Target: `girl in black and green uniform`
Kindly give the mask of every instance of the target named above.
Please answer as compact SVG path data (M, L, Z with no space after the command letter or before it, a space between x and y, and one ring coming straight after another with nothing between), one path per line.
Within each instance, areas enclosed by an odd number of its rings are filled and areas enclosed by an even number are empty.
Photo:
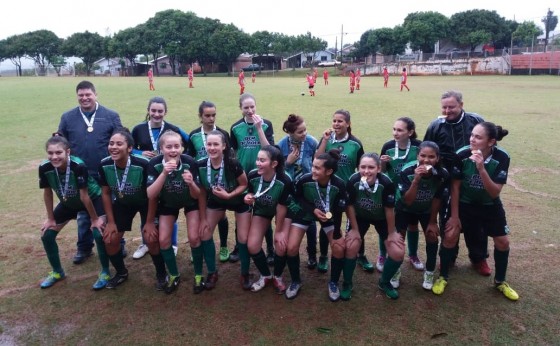
M388 251L388 256L385 267L379 280L378 286L390 299L398 299L398 292L390 285L390 280L400 267L404 257L404 241L396 229L394 208L395 202L395 186L389 177L381 172L381 162L379 156L374 153L366 153L361 157L359 165L359 172L353 174L347 184L348 202L349 215L355 215L357 226L360 233L365 235L370 225L374 226L380 238L385 244Z
M43 195L47 216L41 228L42 235L41 239L52 270L45 279L41 282L40 287L44 289L52 286L57 282L65 278L65 274L61 264L56 238L60 230L66 225L69 220L76 218L79 211L87 211L91 219L93 234L99 237L104 226L104 214L100 187L88 174L87 168L82 160L70 155L70 146L68 141L62 136L55 134L46 143L47 160L39 166L39 186L43 191ZM94 289L106 287L109 271L109 265L107 257L101 258L105 248L97 242L97 248L102 268L99 278L94 285ZM54 190L60 202L54 208L53 195Z
M144 229L151 255L156 254L158 247L169 272L169 276L164 289L166 293L172 293L180 283L180 278L175 255L170 243L174 224L177 220L180 209L184 209L186 219L188 236L191 249L200 246L199 234L200 218L204 216L205 202L203 198L199 198L201 191L197 183L198 179L198 173L196 162L189 156L182 153L183 149L180 135L172 131L166 131L160 135L159 144L162 154L150 160L148 165L147 190L149 200L149 211L147 221ZM194 292L198 292L202 290L201 274L197 273L195 263L195 277ZM159 222L159 230L154 225L156 208ZM195 259L194 251L193 249L193 259ZM203 210L200 214L199 209Z
M408 230L418 228L419 222L425 235L426 247L426 268L424 272L422 287L427 290L431 290L433 286L437 255L439 229L437 218L441 203L441 199L449 177L447 170L440 163L440 155L438 146L435 142L425 141L420 144L416 162L411 162L404 166L400 174L399 190L397 194L396 215L397 228L403 235ZM391 281L392 285L397 289L400 284L400 270Z
M103 232L103 238L106 252L116 271L116 275L108 281L106 288L114 288L128 279L128 271L125 266L120 248L120 243L125 231L131 231L134 216L139 212L142 227L145 223L148 209L148 200L146 192L146 181L148 160L140 156L130 155L135 143L131 134L127 129L122 128L115 131L109 140L108 151L110 155L102 160L99 167L99 179L102 190L103 203L106 214L107 223ZM159 276L165 278L165 266L159 253ZM157 261L153 255L154 263L158 269Z
M336 175L344 181L348 181L351 175L355 173L360 159L364 152L362 144L351 132L351 121L350 112L346 110L340 109L333 114L331 128L325 130L318 146L315 157L332 149L337 149L340 153L340 158ZM329 243L325 236L325 232L319 232L320 253L319 262L317 267L319 272L326 273L328 269L328 265L327 256ZM358 262L366 271L373 271L373 267L364 255L358 258ZM365 240L362 239L362 248Z
M258 154L256 164L257 168L250 172L248 178L248 193L244 199L245 203L252 206L252 216L248 239L248 250L261 275L258 281L254 282L251 287L252 292L257 292L263 289L268 283L272 282L276 292L280 294L284 294L286 287L282 279L282 273L286 264L286 251L287 237L292 219L287 218L288 206L292 199L293 184L290 178L285 174L283 155L279 148L269 145L261 148ZM274 277L271 273L266 261L266 255L262 249L262 245L265 233L270 226L273 216L276 222L274 266Z
M505 281L508 264L510 246L509 241L509 230L504 209L499 195L503 186L507 180L510 158L507 152L496 144L507 135L508 131L490 122L482 122L473 128L470 138L470 145L459 149L452 169L451 202L451 215L446 225L445 235L440 252L441 269L440 276L432 288L433 294L442 295L448 282L448 266L453 256L453 248L457 241L461 228L466 238L477 234L482 230L486 236L492 237L494 241L495 276L494 281L495 287L509 299L515 301L519 299L519 295Z
M233 156L225 135L221 131L213 130L206 136L206 149L208 157L197 162L201 185L204 189L207 201L206 216L207 227L202 228L202 237L203 252L209 273L215 273L206 283L207 288L214 286L217 279L215 259L216 251L213 239L213 232L219 221L223 219L227 210L234 211L237 229L237 240L239 244L239 257L241 264L241 284L243 289L248 290L252 287L249 276L250 259L247 246L248 233L251 220L250 207L243 202L247 187L247 177L238 161Z
M295 193L295 199L304 210L292 219L288 242L288 267L292 278L292 282L286 291L286 298L291 299L296 297L302 285L299 270L299 246L307 229L312 222L319 221L330 243L332 255L331 260L331 275L328 285L329 300L336 302L342 295L342 299L350 299L352 287L351 282L361 241L357 226L355 222L355 217L348 215L352 227L343 238L341 230L342 213L346 210L349 214L350 210L346 209L347 197L345 182L335 174L337 170L337 164L340 159L340 152L336 149L331 149L326 153L322 153L314 159L311 174L305 174L296 182ZM344 277L343 294L339 291L338 283L340 276L344 270Z

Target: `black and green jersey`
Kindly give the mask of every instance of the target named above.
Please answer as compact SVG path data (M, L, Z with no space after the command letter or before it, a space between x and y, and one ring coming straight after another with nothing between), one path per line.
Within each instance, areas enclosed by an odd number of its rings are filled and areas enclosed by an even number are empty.
M219 186L229 192L233 191L239 186L237 178L244 173L243 169L239 162L235 161L234 167L227 167L227 163L224 167L221 183L219 180L221 168L210 165L210 174L208 174L208 159L202 159L197 161L198 173L201 185L207 192L208 201L214 201L220 205L231 206L236 206L244 203L243 198L244 200L245 192L228 200L224 200L220 199L212 193L212 188Z
M355 172L359 164L359 161L364 152L362 144L355 136L349 135L347 140L340 142L334 142L329 140L326 145L325 152L327 152L331 149L336 148L340 150L340 159L338 162L338 167L336 175L345 181L347 181ZM324 139L322 137L319 146Z
M441 199L441 196L446 186L446 182L450 176L444 167L433 168L431 176L426 178L422 177L419 184L415 200L412 205L409 206L404 203L404 195L410 188L415 175L414 171L418 165L418 161L413 161L404 166L400 174L400 178L398 187L396 207L400 210L412 213L421 214L430 213L431 209L432 201L434 198Z
M386 219L385 212L385 208L394 208L395 202L395 186L389 177L382 173L377 173L377 182L372 185L368 184L369 188L362 186L360 173L354 173L351 177L347 184L348 200L348 205L353 205L358 219L370 222Z
M193 158L183 153L180 157L181 163L178 168L167 176L163 187L159 195L159 204L165 207L179 209L185 207L190 207L198 205L198 200L191 197L189 187L183 180L182 173L187 170L191 172L194 181L198 182L199 181L196 163ZM147 186L150 186L157 178L163 170L163 155L159 155L149 161L148 165Z
M296 183L295 188L295 200L303 209L303 214L301 218L306 221L315 221L315 217L313 213L314 208L326 211L323 205L326 201L327 189L328 185L324 186L319 185L312 178L312 173L304 174ZM341 214L345 210L347 201L347 194L345 185L343 180L338 177L333 175L330 180L329 203L329 210L333 215L335 222L335 227L340 227ZM338 220L338 226L336 223Z
M236 152L237 157L246 174L256 167L256 159L261 146L256 127L252 124L247 123L243 118L236 122L231 126L230 135L231 146ZM274 145L274 139L272 123L268 120L263 119L262 129L270 145Z
M187 154L192 157L197 161L204 158L208 156L206 151L205 144L205 139L207 134L203 133L201 127L193 130L189 135L189 139L187 150ZM215 129L223 133L229 146L229 134L224 130L218 127Z
M407 149L398 149L398 154L395 149L396 145L396 140L391 140L385 143L382 148L380 155L387 155L391 157L391 161L386 163L386 173L396 185L400 177L400 173L405 165L410 162L417 160L417 156L419 152L419 145L422 143L416 139L410 139L410 147Z
M82 160L74 156L70 156L70 170L67 182L66 169L62 171L57 172L53 165L47 160L40 164L39 169L39 187L42 189L51 188L56 194L62 204L69 209L78 210L84 210L85 208L80 198L80 194L79 190L83 188L87 188L89 196L92 200L101 197L101 189L97 182L88 174L87 168Z
M493 199L484 188L482 180L474 162L468 158L472 155L469 145L457 150L457 155L452 170L452 179L461 180L460 198L460 202L475 205L492 205L501 204L500 198ZM507 180L510 158L509 154L503 149L499 147L494 147L490 156L486 159L484 164L485 168L492 180L497 184L506 184Z
M285 173L276 174L273 186L267 191L255 200L253 207L253 215L256 215L266 217L273 217L276 213L276 206L279 204L286 206L291 202L290 196L293 190L292 180ZM256 195L259 190L259 186L261 182L261 177L258 173L256 168L248 174L248 191ZM260 188L261 193L266 190L271 185L272 181L264 181L263 178L261 189Z
M99 180L101 186L108 186L111 190L114 196L116 196L119 202L125 205L140 206L146 204L148 199L146 190L147 184L147 168L149 160L143 157L134 155L130 155L130 165L127 172L126 179L123 184L123 176L127 167L116 167L111 157L106 157L101 161L99 169ZM122 184L122 188L119 192L119 190Z

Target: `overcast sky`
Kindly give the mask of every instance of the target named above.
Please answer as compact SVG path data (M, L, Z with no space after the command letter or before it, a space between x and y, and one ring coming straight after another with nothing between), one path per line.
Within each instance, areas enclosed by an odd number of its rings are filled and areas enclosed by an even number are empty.
M495 11L502 17L520 22L531 21L542 27L541 18L546 16L549 7L557 17L560 13L559 0L545 0L519 1L514 4L510 1L472 0L467 1L415 0L385 1L366 0L350 1L335 1L336 5L330 5L334 1L320 0L241 1L221 0L207 1L179 0L167 0L155 1L139 0L135 1L103 0L80 2L69 0L57 0L53 1L31 2L6 1L0 6L3 14L0 23L0 39L4 39L12 35L43 29L50 30L63 39L74 33L87 31L96 32L103 36L115 34L119 31L145 22L157 12L169 9L177 9L185 12L192 11L199 17L206 17L217 19L226 24L232 23L248 34L264 30L292 35L304 34L308 32L327 41L332 48L337 41L340 47L341 35L344 43L355 43L366 30L386 27L391 28L402 23L407 14L415 12L434 11L449 17L455 13L476 9L483 9Z

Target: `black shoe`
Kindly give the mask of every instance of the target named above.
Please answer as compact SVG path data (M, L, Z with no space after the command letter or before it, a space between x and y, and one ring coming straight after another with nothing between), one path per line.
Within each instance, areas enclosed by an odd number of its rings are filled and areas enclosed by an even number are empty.
M198 284L196 281L196 278L195 278L193 286L193 293L195 294L199 294L205 290L205 285L203 276Z
M240 282L243 290L250 290L251 288L251 284L250 275L248 274L242 274L240 277Z
M167 285L168 277L169 276L165 275L161 277L157 277L157 281L155 287L157 291L163 291Z
M86 251L78 250L76 254L73 259L73 263L76 264L80 264L84 262L87 258L93 255L93 254L92 250Z
M169 278L167 284L164 289L165 293L169 294L175 291L179 285L180 283L180 276L177 276L169 275Z
M208 290L210 290L216 287L216 284L218 280L218 272L213 272L215 273L208 274L207 278L204 284L204 288Z
M308 258L307 264L307 268L310 270L314 270L317 266L317 260L315 256L312 256Z
M273 266L274 264L274 254L273 252L269 252L266 258L266 263L267 261L268 266Z
M238 261L239 261L239 256L238 249L236 246L230 254L229 258L229 262L234 263Z
M109 289L113 289L124 282L128 279L128 269L127 271L121 274L118 274L118 273L110 279L105 287L105 288Z

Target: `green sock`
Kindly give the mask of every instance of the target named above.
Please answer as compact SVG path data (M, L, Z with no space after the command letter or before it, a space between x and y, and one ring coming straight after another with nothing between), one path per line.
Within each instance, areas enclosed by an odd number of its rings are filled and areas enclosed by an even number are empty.
M386 260L382 274L381 278L381 282L385 283L389 283L391 279L398 270L400 267L402 263L402 261L397 261L393 260L390 256Z
M344 258L336 258L332 256L331 257L331 281L337 283L338 283L341 274L344 266Z
M191 250L193 259L193 263L194 271L195 275L202 275L203 267L203 260L204 256L203 249L204 245L200 245L197 247L191 247Z
M241 273L242 275L249 274L250 260L247 244L245 243L239 243L239 255L240 261Z
M159 254L155 255L150 255L151 257L156 270L156 277L158 278L162 278L166 276L167 274L165 266L165 263L161 254L160 252Z
M109 257L107 254L104 243L102 234L100 232L97 228L93 228L93 236L96 244L96 248L98 253L98 256L102 269L103 272L109 273Z
M495 248L494 249L495 271L495 281L497 282L501 282L505 281L507 268L508 264L509 254L509 249L505 251L501 251Z
M444 277L447 281L448 278L449 272L449 265L451 261L454 256L455 251L456 250L447 248L442 245L440 248L440 277Z
M287 262L288 270L289 270L292 281L293 282L301 282L300 273L300 259L299 254L295 256L287 256Z
M387 258L387 252L386 247L384 243L384 239L379 235L378 234L379 246L379 256Z
M211 238L210 239L202 241L202 249L207 268L209 274L216 272L216 252L214 240L215 239ZM193 254L193 258L194 260L194 256Z
M426 253L427 257L426 262L426 270L431 272L435 271L437 257L438 243L436 242L434 243L426 243Z
M269 276L271 275L270 270L267 264L266 260L266 256L263 250L262 249L255 255L251 255L255 265L259 271L261 275L265 276Z
M279 278L282 274L286 265L287 260L287 256L286 255L282 256L280 256L276 253L275 252L274 261L274 275Z
M407 230L407 237L408 255L411 256L417 256L418 245L419 239L419 231L413 231Z
M227 247L228 233L229 224L228 226L228 220L225 216L223 219L218 222L218 227L220 243L220 247Z
M168 269L170 275L175 276L179 276L179 274L177 266L176 259L173 248L170 246L169 248L165 249L160 249L160 252Z
M356 265L357 259L355 258L349 259L351 258L345 258L344 260L343 273L343 279L345 283L352 284L352 279L353 275Z
M59 255L59 251L56 239L58 232L51 229L47 229L41 238L43 245L47 255L48 260L53 270L58 273L62 273L63 271L61 264Z
M124 261L122 254L122 250L121 252L119 248L119 251L114 255L109 256L109 259L111 263L114 267L118 275L119 274L123 274L128 271L127 270L125 266Z

